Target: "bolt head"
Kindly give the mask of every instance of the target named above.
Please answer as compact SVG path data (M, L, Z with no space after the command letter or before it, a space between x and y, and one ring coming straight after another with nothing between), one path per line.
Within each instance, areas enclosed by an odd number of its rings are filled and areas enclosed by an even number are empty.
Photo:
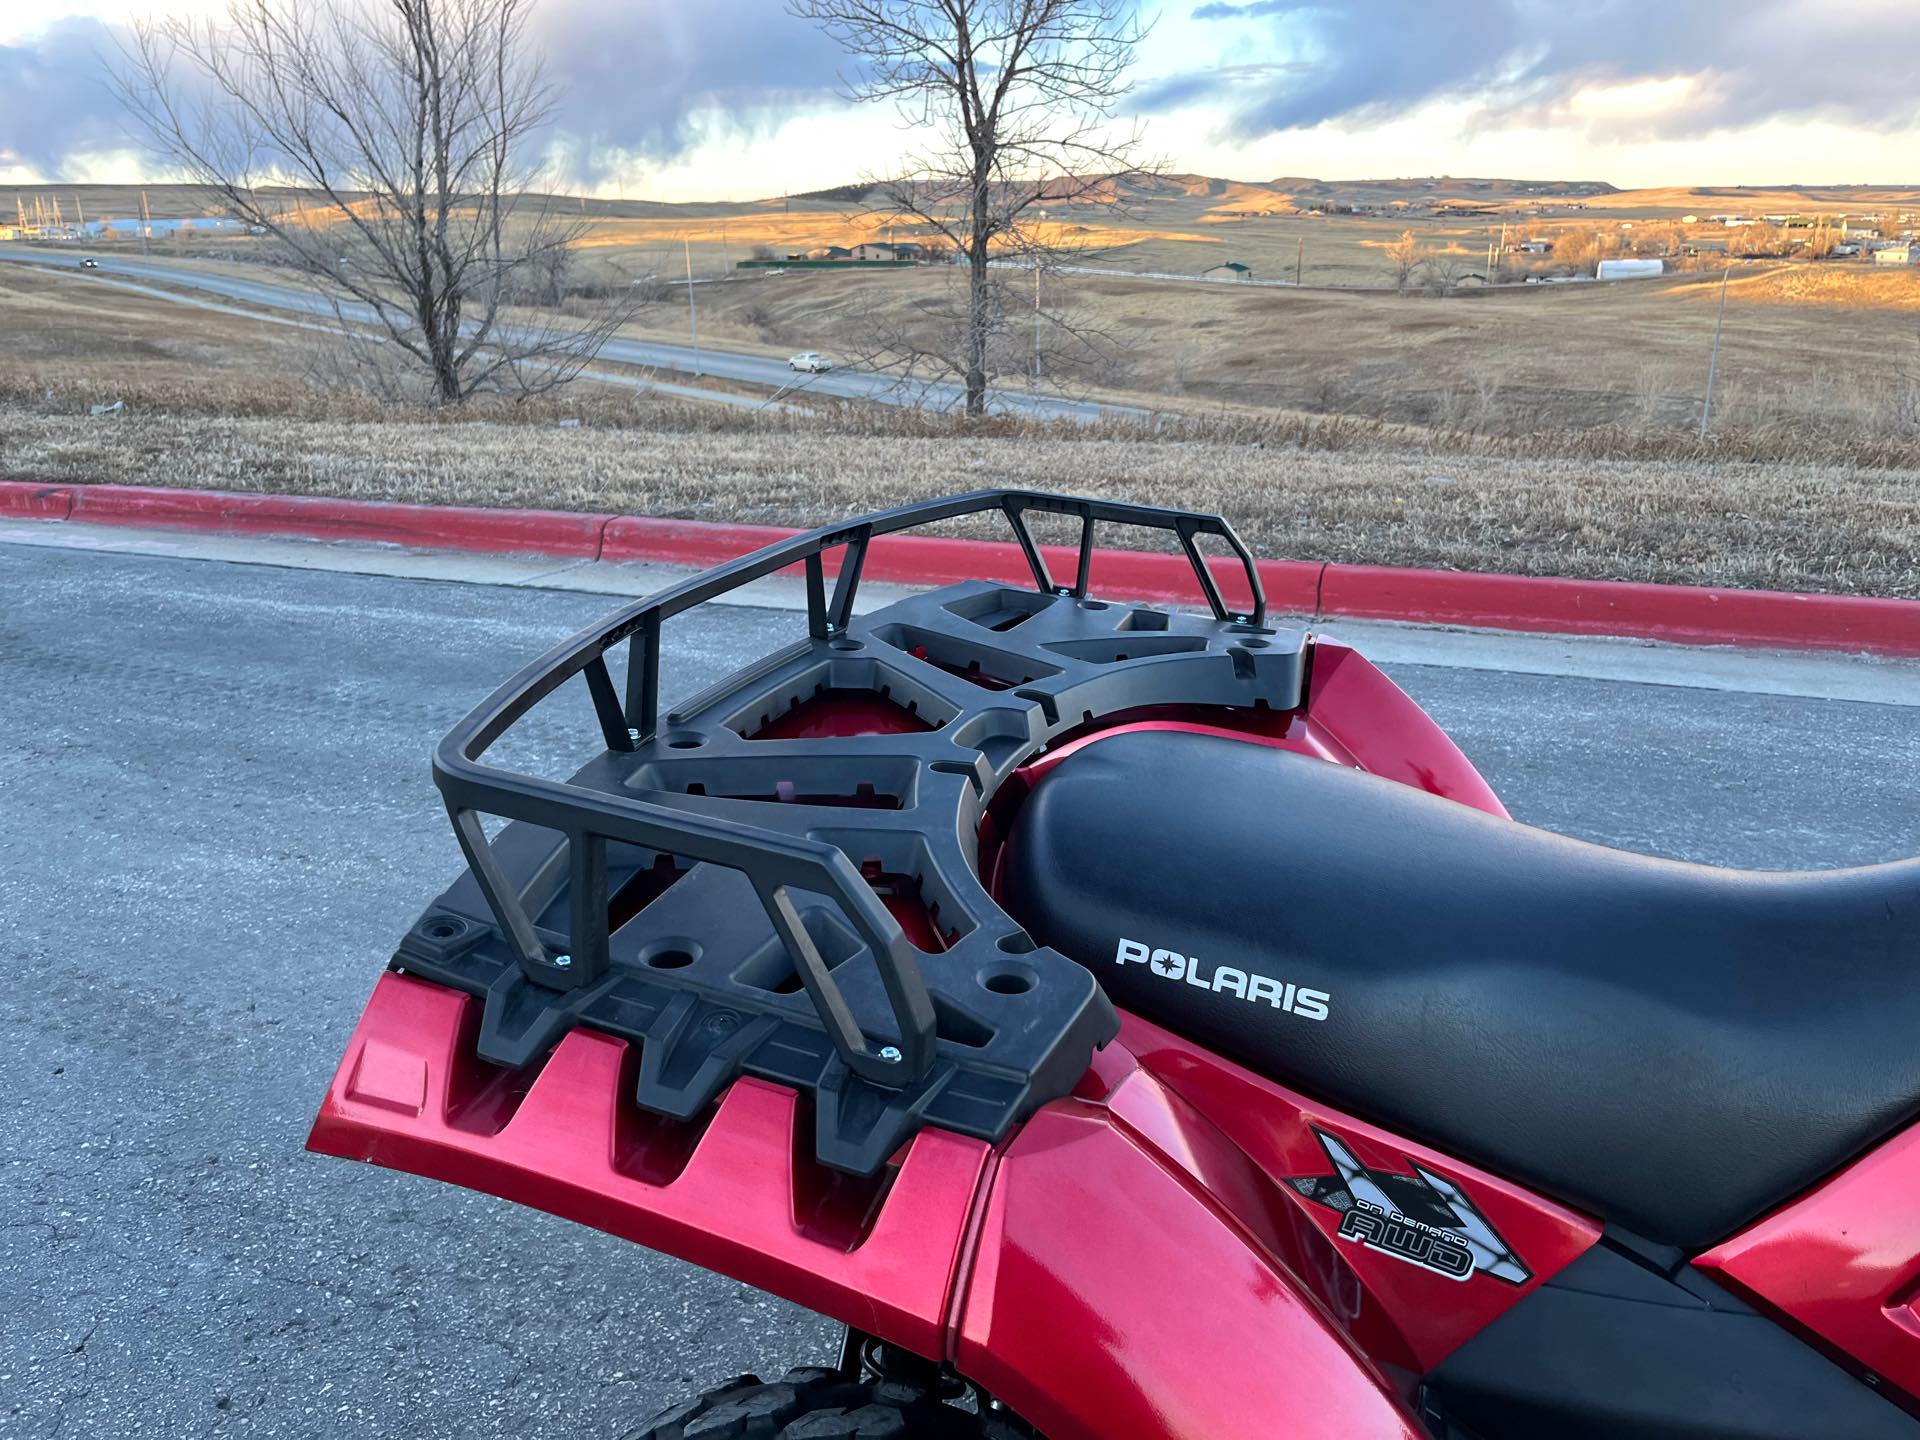
M570 967L572 962L570 954L561 954L553 957L552 963L556 968L565 969Z
M892 1064L900 1063L903 1057L899 1047L889 1045L879 1049L879 1058L885 1062Z

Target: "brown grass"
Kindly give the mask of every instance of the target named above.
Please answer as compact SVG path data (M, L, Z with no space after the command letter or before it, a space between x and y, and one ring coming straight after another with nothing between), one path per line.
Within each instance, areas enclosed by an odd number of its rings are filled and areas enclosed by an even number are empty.
M136 413L99 419L14 405L0 406L0 470L17 477L307 493L414 501L607 510L685 518L807 524L948 491L1012 484L1222 511L1263 555L1597 577L1920 596L1920 473L1837 465L1552 458L1380 447L1361 436L1323 436L1331 445L1142 438L1006 427L1004 433L967 434L926 420L873 434L867 410L820 418L751 421L727 412L658 405L616 424L549 429L529 422L333 419Z
M1692 279L1450 300L1091 282L1082 304L1129 340L1136 367L1121 395L1170 412L1153 422L1051 427L997 420L981 425L877 406L786 416L677 404L591 384L537 404L478 406L459 416L415 416L318 389L302 379L314 333L182 307L85 279L0 265L0 473L18 477L265 490L807 524L942 491L1009 483L1221 510L1266 555L1602 577L1920 596L1920 397L1906 374L1918 277L1861 274L1839 295L1825 272L1781 271L1735 282L1714 434L1699 441L1692 409L1718 297L1713 284ZM701 297L703 337L755 337L757 347L823 345L844 316L913 298L900 275L866 275L708 287ZM91 419L88 404L119 399L127 413ZM1174 394L1174 359L1185 349L1185 394Z

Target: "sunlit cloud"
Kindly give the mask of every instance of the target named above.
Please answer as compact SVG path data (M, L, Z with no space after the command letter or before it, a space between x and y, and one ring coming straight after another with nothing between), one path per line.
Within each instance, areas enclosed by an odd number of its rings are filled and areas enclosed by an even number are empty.
M1176 167L1239 178L1470 173L1660 183L1708 176L1718 184L1793 178L1920 180L1920 7L1885 0L1563 0L1180 0L1146 7L1155 22L1126 111L1145 122L1147 148ZM844 58L816 28L787 14L778 0L538 0L534 27L557 91L557 115L544 144L557 184L587 193L663 199L766 198L886 173L914 143L888 106L853 107L840 91ZM153 10L214 14L221 0L42 0L0 12L0 180L162 177L127 131L101 69L118 27Z

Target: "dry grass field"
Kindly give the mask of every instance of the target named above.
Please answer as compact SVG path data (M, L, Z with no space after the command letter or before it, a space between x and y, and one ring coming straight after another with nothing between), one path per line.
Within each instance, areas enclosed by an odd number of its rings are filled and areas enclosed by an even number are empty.
M1275 409L1522 434L1596 426L1678 430L1697 424L1718 310L1719 274L1692 272L1620 284L1524 286L1434 294L1190 284L1103 275L1066 275L1046 281L1048 303L1107 336L1111 364L1075 380L1077 389L1154 410ZM1920 438L1920 269L1782 263L1736 269L1730 287L1716 405L1722 422L1744 428L1791 422L1883 440ZM918 310L957 280L944 266L909 270L752 272L697 288L700 334L710 344L771 356L814 347L857 360L877 326L912 331ZM687 343L685 290L667 287L629 330L637 337ZM63 282L0 277L0 302L15 307ZM33 356L50 340L21 314L10 354ZM122 302L145 314L162 304L124 295L103 299L98 288L85 301L88 312L109 313ZM206 258L204 241L198 258L169 255L169 263L230 270L237 261ZM70 333L76 319L48 314L52 334Z
M1603 425L1679 429L1698 422L1717 313L1720 276L1684 274L1616 285L1513 287L1448 296L1205 286L1097 276L1061 277L1069 314L1112 337L1113 366L1089 381L1091 390L1152 408L1283 408L1409 423L1463 425L1515 434ZM1730 287L1716 404L1723 421L1747 427L1791 420L1878 436L1920 436L1920 272L1779 265L1737 272ZM879 320L910 328L914 311L953 281L938 268L906 272L797 272L700 288L700 326L713 342L780 353L806 347L856 355ZM644 329L662 338L685 339L685 307L664 303L642 318Z
M1195 275L1231 259L1251 266L1257 278L1300 281L1311 287L1380 287L1393 281L1382 247L1410 229L1428 250L1454 254L1468 270L1483 269L1487 246L1496 239L1553 238L1578 230L1700 217L1686 233L1711 249L1724 241L1724 229L1705 218L1720 213L1850 214L1856 223L1881 212L1920 209L1920 189L1877 187L1774 189L1701 186L1619 191L1606 186L1471 179L1329 182L1295 177L1255 183L1175 174L1096 193L1080 203L1047 207L1044 227L1052 241L1084 251L1087 262L1132 271ZM822 245L919 238L913 226L866 200L837 193L696 204L674 204L603 197L554 197L538 202L583 225L582 255L600 276L683 276L688 257L697 277L719 276L761 247L777 255ZM182 186L55 185L21 192L59 202L64 217L127 218L139 216L143 197L156 220L210 214L202 195ZM152 238L153 253L249 256L261 250L257 239L203 234ZM139 237L123 236L108 243L123 249L140 247ZM0 224L14 218L0 203Z
M403 500L605 510L685 518L805 524L955 490L1009 483L1221 511L1267 556L1749 586L1920 596L1920 473L1821 463L1537 458L1395 445L1361 435L1350 448L1197 438L1174 443L1126 434L1033 430L967 435L934 421L876 426L869 411L802 419L757 419L663 405L562 430L547 415L453 421L211 416L143 410L110 418L57 413L18 400L0 402L0 471L13 477L325 494Z
M456 419L398 414L315 385L312 361L328 342L311 328L181 306L91 279L0 265L0 472L34 477L256 488L803 522L936 491L1003 480L1222 509L1271 555L1920 596L1920 271L1858 265L1763 263L1733 272L1711 438L1695 435L1720 294L1718 270L1638 282L1393 294L1380 245L1409 227L1431 248L1484 246L1488 228L1570 226L1811 204L1808 193L1536 191L1504 182L1407 182L1317 190L1311 181L1248 185L1176 182L1126 208L1087 204L1048 218L1133 276L1077 274L1047 280L1078 319L1115 337L1116 364L1088 380L1090 392L1155 411L1155 427L977 426L866 407L774 418L680 405L593 383L535 406L480 408ZM702 341L761 354L820 347L853 358L877 320L904 324L951 279L947 271L734 273L723 268L755 246L791 247L883 236L884 224L845 200L795 199L696 207L574 200L588 226L581 273L600 283L679 271L687 241L698 286ZM1307 238L1306 288L1185 283L1144 278L1247 255L1262 276L1291 261ZM203 235L151 242L155 256L221 268L260 263L256 241ZM685 293L666 288L631 333L684 342ZM1914 194L1843 192L1831 203L1869 211L1917 201ZM1406 210L1364 217L1305 213L1327 203L1393 206ZM154 215L193 213L182 193L151 189ZM91 217L132 201L96 188L79 196ZM1452 201L1489 209L1468 218L1436 213ZM87 406L119 399L127 411L96 420Z

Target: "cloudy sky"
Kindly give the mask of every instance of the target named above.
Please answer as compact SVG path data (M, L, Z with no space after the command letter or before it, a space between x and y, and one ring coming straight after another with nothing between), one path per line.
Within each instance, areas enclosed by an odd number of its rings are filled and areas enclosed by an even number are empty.
M1245 179L1456 174L1601 179L1623 186L1687 183L1920 182L1920 6L1909 0L1206 0L1139 0L1154 29L1142 51L1127 109L1144 122L1150 148L1180 169ZM836 92L840 59L831 44L772 0L541 0L536 28L562 96L552 150L573 189L656 199L751 198L830 185L886 170L903 143L890 109L850 107ZM148 13L215 12L224 0L11 0L0 8L0 184L49 179L116 181L154 173L125 133L100 73L115 27Z

